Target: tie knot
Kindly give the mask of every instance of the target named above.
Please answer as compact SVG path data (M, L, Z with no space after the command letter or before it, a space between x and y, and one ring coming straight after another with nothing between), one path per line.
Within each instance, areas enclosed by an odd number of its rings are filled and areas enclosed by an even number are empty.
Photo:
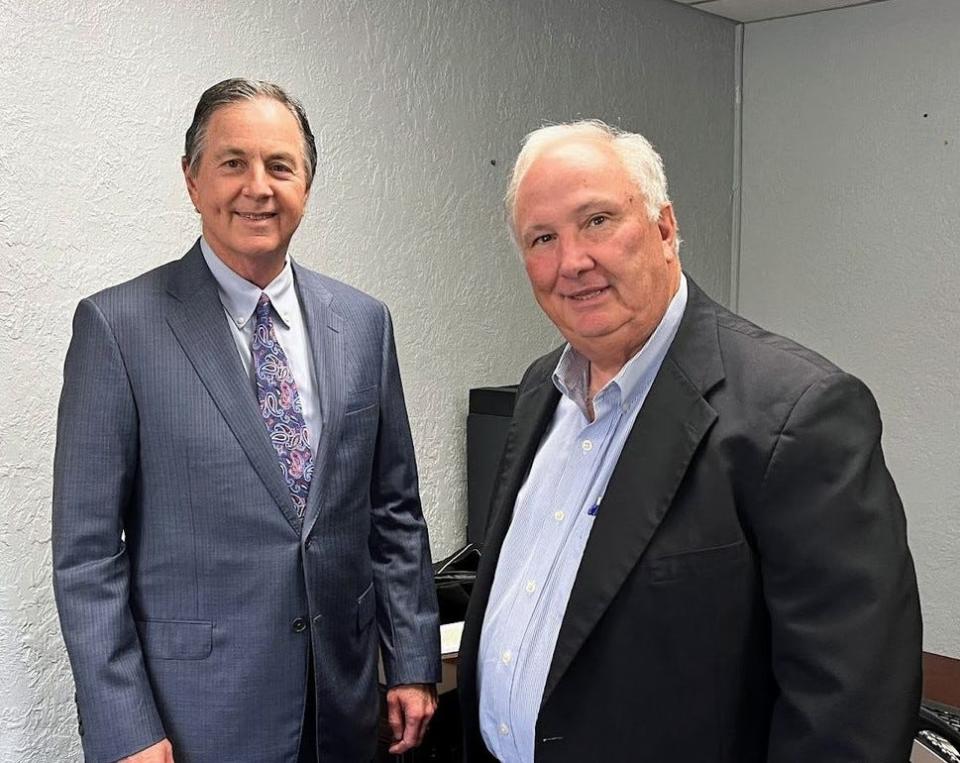
M269 296L265 293L262 293L256 307L256 311L255 311L258 323L263 323L268 319L270 311L271 303Z

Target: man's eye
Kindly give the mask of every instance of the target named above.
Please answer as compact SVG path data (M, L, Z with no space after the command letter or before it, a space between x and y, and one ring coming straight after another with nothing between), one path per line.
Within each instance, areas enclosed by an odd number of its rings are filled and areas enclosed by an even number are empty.
M282 164L275 164L271 166L273 171L279 173L288 173L292 172L292 169L286 165Z
M553 234L541 234L533 239L530 246L536 246L548 243L549 241L553 240Z
M224 166L230 169L238 169L241 165L241 161L238 159L229 159L224 162L223 166Z
M604 224L608 219L606 215L596 215L591 217L589 221L589 226L596 227Z

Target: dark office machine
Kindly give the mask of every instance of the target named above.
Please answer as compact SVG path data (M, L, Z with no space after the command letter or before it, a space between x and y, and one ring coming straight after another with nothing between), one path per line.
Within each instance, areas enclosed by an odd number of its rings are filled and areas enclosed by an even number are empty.
M513 411L517 386L472 388L469 393L466 443L468 495L467 545L442 560L433 563L442 624L463 620L478 563L496 475ZM377 763L453 763L462 759L462 729L459 704L455 690L444 691L442 685L437 710L421 747L400 756L391 756L388 751L392 738L385 711L385 687L381 687L381 719Z
M495 479L513 410L518 386L513 386L475 388L470 390L467 424L467 467L468 501L467 541L481 548Z

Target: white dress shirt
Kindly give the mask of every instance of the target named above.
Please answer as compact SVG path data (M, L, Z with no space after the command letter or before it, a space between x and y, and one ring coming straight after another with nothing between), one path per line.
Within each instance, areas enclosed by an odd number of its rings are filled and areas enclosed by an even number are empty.
M255 310L262 294L266 293L271 300L274 332L285 354L300 397L311 450L316 455L322 427L322 417L311 344L306 328L306 323L295 286L290 259L286 258L282 271L263 289L237 274L224 263L201 236L200 243L203 256L218 285L219 296L239 354L256 395L256 381L251 346L255 323Z

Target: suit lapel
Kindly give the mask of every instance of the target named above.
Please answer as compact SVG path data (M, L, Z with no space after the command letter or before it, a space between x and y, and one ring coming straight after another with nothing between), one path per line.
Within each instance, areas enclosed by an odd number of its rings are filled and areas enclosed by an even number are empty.
M504 447L503 460L505 470L497 484L491 502L492 510L484 540L484 551L487 556L497 557L511 521L516 498L529 470L538 447L556 408L560 394L549 377L525 391L516 401L513 421L515 425L510 432Z
M638 562L668 510L698 446L718 416L702 395L724 377L720 360L715 311L706 296L688 278L688 303L680 327L618 459L585 549L559 633L542 700L545 703L569 665Z
M322 509L324 490L331 467L335 445L338 441L346 403L346 379L342 317L332 309L332 296L311 273L294 264L298 293L305 317L312 351L322 418L322 427L317 451L314 455L314 467L303 524L303 536L308 537Z
M299 521L290 499L289 491L278 465L277 455L269 439L248 375L241 362L221 305L215 280L207 268L197 243L179 263L171 276L168 288L170 297L167 321L196 372L270 494L293 528L299 532Z

